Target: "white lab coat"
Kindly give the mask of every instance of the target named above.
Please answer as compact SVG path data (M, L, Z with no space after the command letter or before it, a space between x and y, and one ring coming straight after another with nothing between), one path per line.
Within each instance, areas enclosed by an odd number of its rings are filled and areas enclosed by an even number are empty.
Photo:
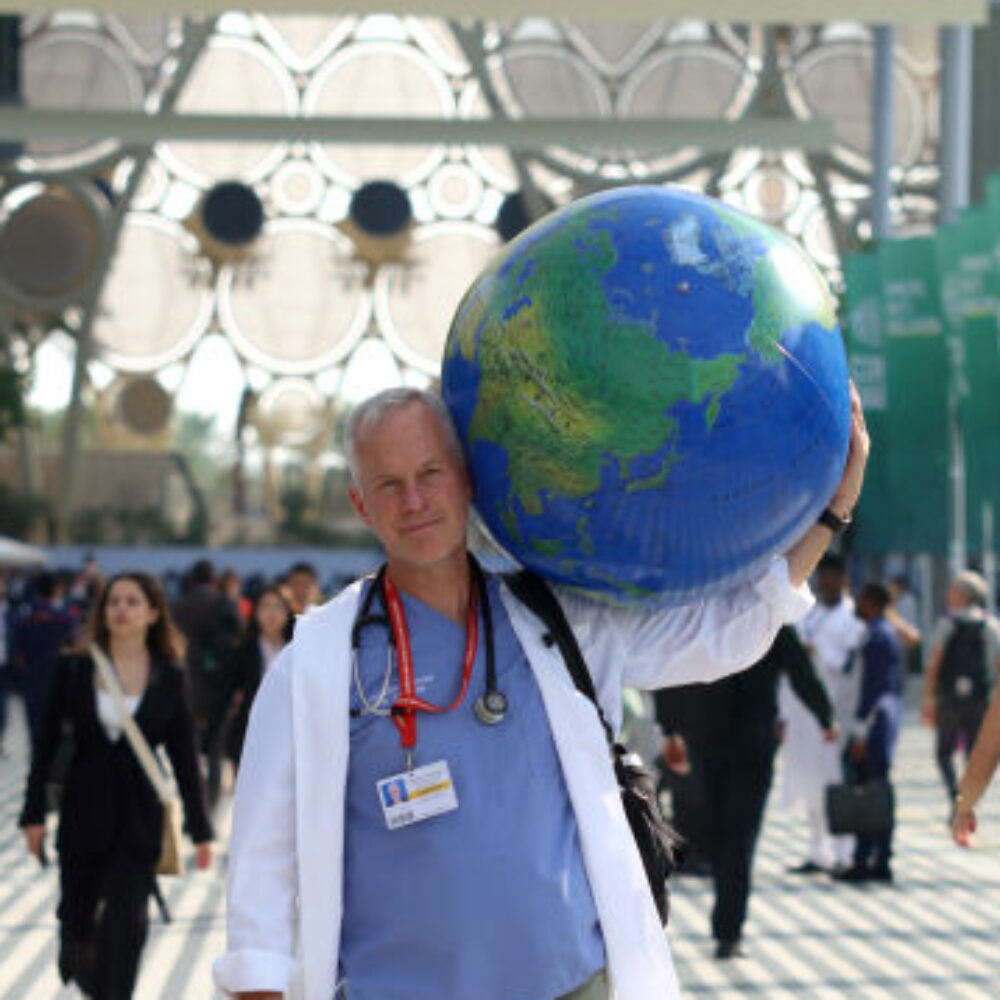
M294 639L268 673L254 703L238 780L230 848L227 922L228 951L214 963L215 982L226 994L254 990L282 991L296 1000L331 1000L336 988L342 907L345 792L349 753L350 632L361 587L355 583L331 602L300 619ZM581 848L603 934L614 1000L668 1000L680 996L669 950L621 804L602 729L592 705L575 690L557 648L544 645L539 620L502 587L502 600L539 685L580 834ZM812 603L808 589L790 587L785 562L778 559L756 584L734 589L698 605L655 612L605 607L567 593L559 595L592 671L598 695L612 725L620 724L622 684L650 688L712 680L752 664L764 654L781 624L801 617Z

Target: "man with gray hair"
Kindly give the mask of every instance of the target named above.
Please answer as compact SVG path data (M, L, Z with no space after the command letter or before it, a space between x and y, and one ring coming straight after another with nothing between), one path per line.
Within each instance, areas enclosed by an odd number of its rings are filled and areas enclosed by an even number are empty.
M1000 667L1000 631L995 618L987 611L988 585L981 575L972 571L964 571L954 576L947 597L948 612L936 625L931 653L925 674L922 713L923 720L936 728L936 758L950 801L954 803L957 792L957 781L953 760L955 752L961 747L967 759L977 736L988 705L992 683Z
M680 996L664 932L622 803L601 724L592 702L579 694L545 627L496 576L485 575L466 547L472 485L448 414L437 398L414 390L393 390L362 404L349 424L346 451L352 470L351 502L386 550L384 567L298 620L294 638L269 671L253 707L236 793L229 865L228 950L215 964L215 981L225 994L248 1000L332 1000L671 1000ZM604 606L558 588L558 599L585 655L604 714L614 728L620 725L623 684L644 689L716 679L750 665L767 649L781 624L799 618L812 602L804 583L835 533L829 525L847 520L860 491L869 442L855 395L850 456L827 515L752 582L683 607L655 611Z

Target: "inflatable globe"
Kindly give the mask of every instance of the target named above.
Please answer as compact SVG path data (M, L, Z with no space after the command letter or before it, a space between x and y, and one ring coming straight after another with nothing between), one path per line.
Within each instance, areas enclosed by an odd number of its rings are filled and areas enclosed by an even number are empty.
M445 350L441 388L469 460L478 512L496 541L516 559L549 578L619 604L677 605L750 578L807 531L834 492L844 469L850 429L849 382L834 300L815 266L795 243L765 225L712 199L665 188L631 187L587 197L547 216L507 246L469 288L454 317Z

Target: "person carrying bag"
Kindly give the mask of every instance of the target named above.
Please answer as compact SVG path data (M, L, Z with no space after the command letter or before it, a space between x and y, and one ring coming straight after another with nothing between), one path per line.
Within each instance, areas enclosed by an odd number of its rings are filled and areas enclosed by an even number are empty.
M862 586L857 603L857 614L866 624L866 636L858 655L861 673L859 698L849 748L849 758L861 787L861 791L850 790L837 801L835 793L830 803L835 815L839 807L846 827L849 819L857 831L853 865L833 877L851 883L892 882L893 875L890 864L894 823L894 807L890 773L902 715L903 658L901 645L894 629L884 616L890 602L889 590L881 582L872 581Z
M163 837L160 854L155 871L156 875L172 876L182 874L184 870L182 855L182 825L180 800L168 783L162 768L125 705L124 696L113 666L108 658L94 643L88 649L99 671L103 687L111 695L119 715L123 731L139 763L157 794L163 808Z
M212 858L212 828L205 804L194 739L194 727L182 665L182 642L171 621L161 585L145 573L127 572L112 578L95 602L83 648L64 654L56 667L32 760L20 822L29 852L46 864L46 787L63 732L69 727L74 737L61 800L57 838L60 884L58 969L64 983L74 981L91 1000L128 1000L133 996L149 925L148 897L156 892L155 872L180 871L178 805L154 755L163 746L170 761L199 868L207 868ZM165 818L171 821L165 838Z

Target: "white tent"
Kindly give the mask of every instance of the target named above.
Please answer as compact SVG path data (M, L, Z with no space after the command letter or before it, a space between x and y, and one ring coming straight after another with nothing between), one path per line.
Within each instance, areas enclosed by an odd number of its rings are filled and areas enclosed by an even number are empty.
M0 566L17 566L38 565L46 563L48 559L47 553L40 549L4 536L0 536Z

